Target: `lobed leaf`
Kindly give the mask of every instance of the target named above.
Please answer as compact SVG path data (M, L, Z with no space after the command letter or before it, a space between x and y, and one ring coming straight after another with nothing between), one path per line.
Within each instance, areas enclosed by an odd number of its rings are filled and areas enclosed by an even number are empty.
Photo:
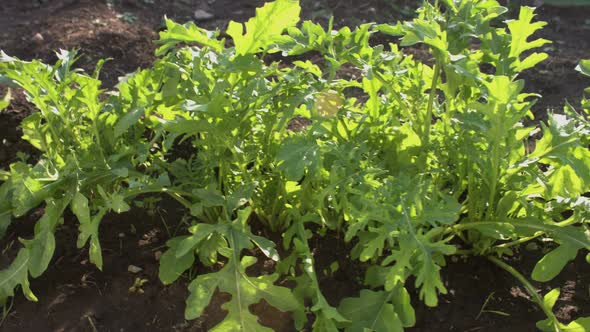
M381 291L361 290L359 298L346 298L341 301L338 309L342 315L352 322L345 327L345 331L355 332L372 331L403 331L405 327L413 326L415 323L415 314L410 302L410 297L407 291L402 287L398 287L392 291Z
M256 258L249 256L244 256L239 264L231 260L218 272L198 276L189 286L190 295L187 301L187 308L185 313L186 319L193 319L202 315L204 309L210 301L216 289L222 292L226 292L232 295L232 299L221 307L229 312L222 322L211 329L211 331L273 331L258 323L258 318L249 311L249 306L257 303L263 299L276 308L282 311L294 311L300 306L288 288L275 286L274 282L278 279L278 274L266 275L254 278L246 276L246 268L256 263Z
M319 167L320 160L318 155L319 151L319 147L315 143L305 139L297 137L286 141L281 147L276 157L279 162L279 169L284 171L287 180L293 181L297 181L301 179L305 173L305 170L314 171Z
M298 0L278 0L266 3L264 6L256 9L256 16L247 21L245 25L232 21L228 24L227 34L233 38L237 55L245 55L249 53L256 53L271 46L272 42L283 33L285 29L295 26L299 20L299 14L301 10Z
M217 40L218 33L205 30L196 26L193 22L189 22L183 25L176 23L169 19L165 19L166 29L160 33L160 39L156 42L161 45L156 51L156 56L161 56L167 53L173 47L180 43L195 43L210 47L217 52L220 52L224 46L224 40Z

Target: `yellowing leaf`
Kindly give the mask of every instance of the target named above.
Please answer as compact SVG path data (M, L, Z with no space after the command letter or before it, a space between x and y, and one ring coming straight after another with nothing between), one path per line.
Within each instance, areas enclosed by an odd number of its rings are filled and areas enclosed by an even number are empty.
M344 98L336 91L332 90L326 90L319 93L316 97L316 110L320 116L327 117L331 117L335 116L340 109L344 102Z

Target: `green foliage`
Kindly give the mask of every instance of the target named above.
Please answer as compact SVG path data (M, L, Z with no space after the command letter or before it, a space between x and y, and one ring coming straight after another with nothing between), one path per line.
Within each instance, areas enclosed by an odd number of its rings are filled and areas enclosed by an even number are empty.
M527 93L519 74L548 57L534 50L549 42L532 37L545 23L534 21L534 9L523 7L517 20L500 21L506 9L494 0L440 1L440 6L425 3L413 21L394 25L363 25L334 31L308 21L298 25L300 8L296 0L276 0L258 9L255 17L244 24L231 22L226 32L235 45L192 23L181 25L166 19L167 30L161 32L154 67L130 74L112 91L102 91L97 70L91 77L73 68L77 53L60 51L55 66L0 55L0 81L23 88L39 111L22 120L23 138L40 150L41 158L34 166L18 161L0 176L0 237L14 219L44 205L45 213L11 265L0 273L0 301L3 305L19 285L28 299L37 300L29 288L29 277L36 278L50 265L56 243L54 233L68 207L79 222L78 248L88 246L90 262L103 269L99 230L105 214L129 212L132 201L151 195L168 195L185 207L190 226L167 243L168 250L161 257L159 275L163 284L173 283L187 271L191 278L185 315L188 320L200 317L216 292L228 293L231 299L222 306L228 313L214 331L266 331L249 307L264 300L279 310L292 313L296 329L302 329L313 313L313 331L400 331L416 322L406 283L412 279L420 301L436 307L439 295L448 292L440 275L450 255L485 256L529 286L528 280L501 260L527 241L542 238L553 247L534 267L531 277L538 281L551 281L576 255L590 251L589 224L590 156L588 145L590 103L584 99L581 113L572 105L536 127L526 125L538 95ZM366 272L359 295L329 304L318 282L317 265L311 245L329 233L352 246L348 259L356 260ZM371 46L369 39L378 32L401 37L401 47L424 43L435 57L433 66L415 60L394 44ZM549 317L538 328L556 330L588 325L585 317L564 327L551 312L556 294L552 292L537 302ZM250 268L261 258L277 262L275 270L253 277ZM283 237L280 245L252 231L253 220ZM313 52L321 61L296 61L285 67L283 56L304 56ZM288 123L297 116L312 120L308 127L294 132ZM185 157L173 153L180 143L190 146ZM194 276L195 265L209 266L209 273ZM589 75L588 63L583 60L577 70ZM352 69L360 78L341 74ZM277 285L287 279L292 289ZM529 145L538 132L542 137Z
M11 91L12 90L8 89L5 95L0 101L0 111L1 111L10 105L11 95Z
M344 331L388 331L392 332L397 331L403 331L403 327L412 327L415 323L415 315L410 302L410 297L407 291L402 287L398 287L394 291L386 292L384 291L376 292L369 290L361 290L359 298L346 298L340 303L339 310L353 323Z
M256 263L256 258L251 256L244 256L239 263L232 260L217 273L206 274L198 276L188 287L191 294L187 300L187 307L185 315L187 319L193 319L201 316L205 307L209 302L216 289L232 294L232 300L223 305L223 309L227 310L228 314L222 323L214 327L211 331L273 331L264 327L257 322L257 317L248 311L249 305L256 304L262 299L266 300L269 304L282 311L295 311L299 304L288 288L274 285L278 278L278 274L266 275L250 279L246 274L246 268Z
M584 332L590 330L590 317L583 317L575 320L566 325L558 322L556 323L548 319L541 321L537 322L536 326L542 331L548 332L557 331L567 331ZM559 297L560 293L560 289L554 289L546 294L544 298L543 297L544 306L549 309L552 309L556 303Z
M285 29L294 26L298 23L300 10L299 2L295 0L277 0L273 2L269 2L262 7L256 10L256 15L243 25L233 21L230 22L227 29L227 34L232 37L235 46L235 50L238 55L245 55L251 53L256 53L266 50L274 38L279 38Z
M576 68L578 71L587 76L590 76L590 60L582 60Z

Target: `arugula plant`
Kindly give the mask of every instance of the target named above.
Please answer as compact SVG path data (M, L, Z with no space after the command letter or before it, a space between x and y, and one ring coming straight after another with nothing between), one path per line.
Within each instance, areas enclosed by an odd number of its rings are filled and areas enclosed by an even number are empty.
M530 277L539 282L551 280L578 254L590 250L588 199L583 195L590 190L590 153L588 149L588 100L582 106L585 116L569 105L564 114L553 114L540 126L524 126L539 95L524 92L524 83L518 75L548 57L533 50L549 42L543 39L529 40L545 23L533 21L534 9L522 6L518 20L501 21L506 9L494 0L426 1L413 21L391 25L366 24L337 30L307 21L298 26L300 7L296 0L267 2L246 24L231 22L225 32L231 43L214 31L166 20L166 30L161 32L154 67L128 75L113 91L102 90L98 77L102 61L91 76L73 69L77 53L60 51L56 65L20 61L3 53L0 59L0 80L24 89L39 111L22 121L23 137L42 153L38 164L12 163L0 187L0 237L15 218L44 207L44 214L10 266L0 272L0 303L4 304L18 286L29 300L37 300L29 286L29 277L37 278L49 267L55 246L54 235L69 208L80 223L79 247L89 246L90 261L103 268L99 236L100 221L110 212L128 212L132 201L148 195L169 195L185 207L192 220L184 235L171 238L160 261L159 277L168 285L196 264L212 267L212 272L196 276L190 283L185 318L200 318L216 291L229 293L232 299L223 305L228 314L212 331L267 331L248 307L263 300L280 310L292 313L296 329L303 329L311 312L313 331L400 331L415 324L415 314L406 285L412 279L419 298L428 306L437 306L439 295L447 292L440 274L449 255L484 257L518 278L548 317L536 326L547 331L590 328L587 317L563 326L551 311L559 292L554 290L542 298L524 275L506 263L504 257L515 255L522 244L542 238L553 246L536 265ZM322 293L311 241L330 232L351 245L350 259L359 261L365 270L364 289L356 296L331 304ZM403 47L423 43L432 51L433 64L421 62L403 52ZM277 261L275 272L258 276L249 275L249 268L262 258ZM400 45L370 45L370 37L378 32L401 37ZM279 244L252 231L253 222L282 237ZM311 119L309 127L294 132L289 125L294 116ZM320 56L318 61L298 60L312 53ZM588 62L582 61L578 70L588 75ZM289 280L292 289L280 285Z

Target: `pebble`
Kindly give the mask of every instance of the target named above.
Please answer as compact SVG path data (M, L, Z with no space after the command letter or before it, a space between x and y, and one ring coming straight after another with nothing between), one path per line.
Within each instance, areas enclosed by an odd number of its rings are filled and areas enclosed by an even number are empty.
M526 244L525 249L528 251L537 251L539 248L538 244L534 242L530 242Z
M200 9L199 9L194 12L194 18L197 20L208 20L213 18L214 16L213 14L204 10Z
M44 38L42 34L41 33L37 33L32 37L32 41L37 44L41 44L44 40Z
M142 271L143 269L137 266L133 265L129 265L128 268L128 272L135 274L136 274Z

